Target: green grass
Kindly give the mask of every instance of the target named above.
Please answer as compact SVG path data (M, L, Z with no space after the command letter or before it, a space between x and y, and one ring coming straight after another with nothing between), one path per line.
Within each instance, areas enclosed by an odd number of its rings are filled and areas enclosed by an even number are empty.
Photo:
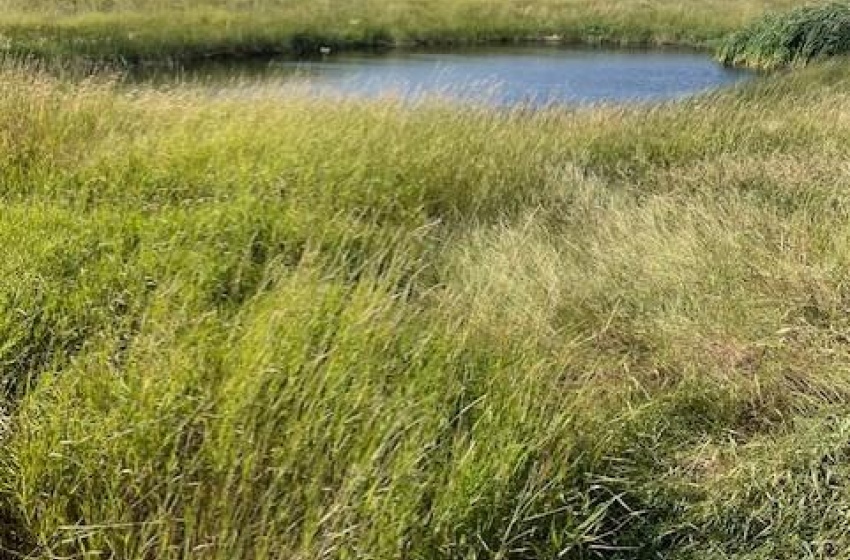
M732 91L656 108L520 111L462 108L434 101L411 107L389 101L336 102L270 95L214 101L199 91L127 91L102 80L67 83L27 67L5 64L0 81L0 248L0 370L4 422L0 471L0 544L10 552L36 558L216 559L339 558L817 558L847 550L847 449L850 360L847 277L850 269L850 88L846 62L841 60Z
M82 58L126 63L184 61L201 58L315 54L323 44L339 50L425 45L453 45L550 40L567 43L650 45L672 44L706 47L762 15L767 9L780 10L794 6L793 0L652 0L536 0L528 3L515 0L348 0L341 2L302 0L245 1L241 0L164 1L160 0L58 1L0 0L0 47L7 52L59 59Z
M769 70L796 65L804 65L816 60L850 53L850 4L842 1L802 7L786 13L771 14L727 38L722 44L718 52L719 59L726 64Z

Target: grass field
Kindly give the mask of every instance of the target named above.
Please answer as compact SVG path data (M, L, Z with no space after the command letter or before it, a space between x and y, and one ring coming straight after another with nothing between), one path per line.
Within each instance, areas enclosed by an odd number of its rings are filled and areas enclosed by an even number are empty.
M847 276L850 269L850 80L842 60L714 96L652 109L605 109L502 113L430 103L412 109L388 101L336 103L297 98L215 102L194 91L123 93L101 80L72 84L8 63L0 83L0 175L3 185L0 219L0 367L6 414L0 475L0 533L6 550L42 558L708 558L819 558L846 549L850 364Z
M546 37L567 43L670 44L706 47L769 11L784 10L799 3L792 0L565 0L347 0L343 2L300 0L31 0L0 0L0 47L10 52L56 58L80 57L123 62L179 61L213 56L224 57L315 53L322 44L338 49L385 47L392 45L449 45L537 40Z
M117 83L117 78L62 79L28 62L4 61L0 70L0 558L228 559L630 559L757 560L849 557L850 477L850 77L847 60L836 59L699 98L653 107L493 111L432 100L413 106L390 100L336 102L252 91L251 98L217 99L191 87L163 91ZM0 25L19 53L162 60L224 49L245 53L304 37L314 40L463 41L561 34L566 38L704 44L784 3L544 0L517 2L350 2L344 6L267 1L188 4L137 2L0 2Z

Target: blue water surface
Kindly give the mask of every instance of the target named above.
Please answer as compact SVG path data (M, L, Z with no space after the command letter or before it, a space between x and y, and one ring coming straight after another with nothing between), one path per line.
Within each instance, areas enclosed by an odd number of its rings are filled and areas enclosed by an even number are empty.
M670 50L606 50L581 48L537 47L507 48L503 47L449 52L415 52L393 51L383 54L331 54L308 60L274 60L251 64L201 66L186 73L194 78L206 77L212 84L227 78L230 84L236 77L273 80L276 88L306 90L314 94L354 97L395 97L413 100L434 96L502 106L520 104L578 104L648 102L674 100L751 79L752 74L718 65L708 54Z

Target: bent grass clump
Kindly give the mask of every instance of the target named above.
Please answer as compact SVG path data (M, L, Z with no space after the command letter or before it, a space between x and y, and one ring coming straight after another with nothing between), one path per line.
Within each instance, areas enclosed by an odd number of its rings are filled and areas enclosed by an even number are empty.
M747 67L762 70L772 70L784 67L805 65L813 61L850 53L850 3L834 2L825 5L807 6L785 13L769 15L743 30L733 34L720 45L718 59L725 64Z

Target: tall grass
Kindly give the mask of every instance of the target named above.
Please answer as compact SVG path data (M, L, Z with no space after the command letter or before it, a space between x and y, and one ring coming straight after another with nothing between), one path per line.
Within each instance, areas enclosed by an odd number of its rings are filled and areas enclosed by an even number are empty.
M350 0L338 2L300 0L251 2L236 0L209 0L186 2L131 0L76 2L1 0L0 9L0 46L7 52L62 59L73 57L123 62L180 61L210 57L232 57L283 54L315 55L321 46L331 46L334 50L426 45L451 45L499 42L548 41L644 45L671 44L705 46L762 15L766 9L784 9L795 5L791 0L656 0L650 4L636 0L537 0L530 2L475 0Z
M462 108L434 101L411 107L389 101L339 102L274 97L212 101L200 92L125 91L101 80L70 84L27 68L4 67L0 88L0 177L3 185L0 218L0 364L4 415L0 472L0 544L11 553L39 558L590 558L594 557L797 558L845 550L847 402L850 397L846 276L850 270L850 171L847 167L850 87L843 61L733 91L651 109L551 110L535 113Z
M719 59L726 64L769 70L795 65L804 65L814 60L850 53L850 4L843 2L834 2L825 4L801 7L787 13L771 14L727 38L722 44L718 52Z

